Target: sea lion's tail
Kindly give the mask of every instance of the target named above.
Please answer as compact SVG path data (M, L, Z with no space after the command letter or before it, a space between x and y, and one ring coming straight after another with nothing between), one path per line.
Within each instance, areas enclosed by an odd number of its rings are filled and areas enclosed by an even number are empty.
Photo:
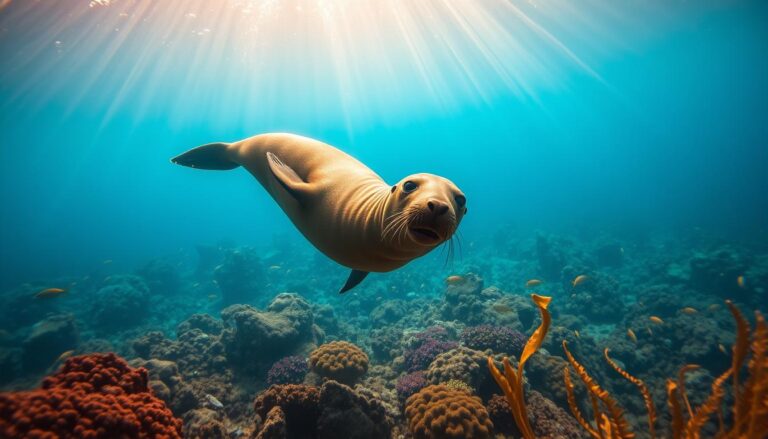
M197 147L186 152L171 159L171 162L180 165L195 168L210 170L230 170L239 167L240 165L231 160L228 148L231 145L227 143L212 143Z

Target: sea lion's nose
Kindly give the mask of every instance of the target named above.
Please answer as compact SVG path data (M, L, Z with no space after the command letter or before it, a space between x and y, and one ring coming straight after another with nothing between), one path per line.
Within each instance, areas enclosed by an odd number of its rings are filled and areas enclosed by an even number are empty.
M428 208L432 212L437 216L441 216L447 212L449 208L447 204L437 200L429 200L427 204Z

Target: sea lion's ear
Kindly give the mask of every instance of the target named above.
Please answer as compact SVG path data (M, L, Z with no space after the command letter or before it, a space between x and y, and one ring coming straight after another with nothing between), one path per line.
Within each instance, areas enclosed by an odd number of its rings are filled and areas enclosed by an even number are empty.
M269 167L276 179L286 191L291 194L300 204L310 189L310 185L306 182L289 166L284 163L273 153L267 152L266 154Z
M369 273L364 271L356 270L352 270L344 286L340 289L339 294L342 294L358 285Z

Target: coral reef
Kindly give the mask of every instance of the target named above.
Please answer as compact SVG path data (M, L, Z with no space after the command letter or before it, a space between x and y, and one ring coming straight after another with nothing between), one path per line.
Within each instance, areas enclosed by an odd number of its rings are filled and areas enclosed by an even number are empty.
M401 376L397 381L396 386L397 395L401 403L405 401L409 397L428 385L424 372L418 371Z
M508 327L495 326L491 325L480 325L466 328L461 334L460 339L463 345L472 349L481 351L490 350L495 353L500 353L517 356L521 353L527 338L520 332Z
M255 411L263 420L257 437L272 438L272 437L329 439L343 437L362 439L368 438L377 439L386 439L390 437L391 424L384 406L377 400L366 396L341 383L330 380L324 383L320 388L302 385L274 385L258 396L254 404ZM280 412L274 412L275 407L280 407ZM284 432L285 436L278 436Z
M281 359L274 363L267 373L267 382L269 385L280 384L297 384L302 383L309 369L307 361L304 357L296 356L289 356Z
M375 399L370 399L354 391L347 386L333 381L326 381L320 391L320 401L321 413L317 422L317 439L334 439L340 437L354 439L389 439L391 426L384 406Z
M320 409L319 405L320 393L318 388L304 385L286 384L288 385L273 385L259 395L254 402L254 411L262 420L266 420L270 411L275 407L281 407L285 420L287 438L298 438L315 437L316 422L320 415Z
M221 337L229 364L238 369L251 370L269 366L276 360L287 355L305 353L313 347L316 339L316 333L313 327L313 316L310 305L301 296L291 293L284 293L275 297L265 311L260 311L249 305L232 305L221 312L226 326Z
M177 294L181 292L183 285L182 279L175 265L169 261L164 259L155 259L136 270L136 274L144 280L152 293L156 295L168 295Z
M335 341L320 346L310 354L310 366L313 371L323 378L334 380L347 384L353 384L358 380L367 372L369 360L367 355L359 348L351 343L343 341Z
M76 348L79 340L79 332L72 314L50 316L34 325L32 331L22 343L22 366L31 371L43 371L53 364L57 357L64 352Z
M222 416L221 412L212 410L207 408L202 408L189 411L184 415L183 422L183 437L190 439L229 439L229 435L223 422Z
M137 325L149 316L150 296L150 289L143 280L137 276L127 275L111 276L105 286L98 290L95 294L89 315L93 325L100 330L106 332L111 332Z
M249 246L236 249L224 249L223 260L214 270L214 277L218 286L222 293L222 305L225 306L240 303L250 303L257 299L264 282L264 274L260 267L258 252Z
M94 354L69 358L60 371L44 380L41 389L14 393L0 394L0 436L7 438L43 437L46 432L61 437L87 437L100 438L117 437L162 438L181 438L182 421L174 417L162 401L152 395L149 389L146 369L133 369L123 360L113 354Z
M479 398L473 396L462 390L452 389L444 385L429 385L407 399L405 411L411 433L417 439L474 438L478 439L491 438L493 433L493 425L486 409Z
M463 382L474 388L480 388L486 379L490 377L486 368L486 359L489 354L461 346L439 354L430 365L426 372L426 377L429 382L433 384L438 384L447 382L450 380L458 380Z
M458 343L451 341L446 341L429 338L424 340L414 348L409 349L404 352L404 363L407 371L412 372L427 369L437 356L445 352L458 347Z

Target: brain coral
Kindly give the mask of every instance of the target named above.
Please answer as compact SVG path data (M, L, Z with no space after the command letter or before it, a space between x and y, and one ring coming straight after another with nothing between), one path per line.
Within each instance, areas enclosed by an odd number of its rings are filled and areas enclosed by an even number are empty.
M493 426L488 414L480 399L460 390L455 390L443 385L432 385L423 389L409 398L406 403L405 413L408 420L409 428L415 439L432 439L467 438L480 439L491 438Z
M518 331L508 327L503 326L479 325L465 328L460 337L463 344L470 348L483 351L489 349L496 353L501 353L509 355L519 356L528 338Z
M487 366L487 354L461 346L438 355L430 365L426 373L427 380L433 384L437 384L444 383L450 380L459 380L464 382L475 388L479 388L488 375Z
M129 367L124 360L111 353L73 357L68 359L60 371L44 380L41 389L0 394L0 437L7 438L57 437L100 438L124 437L141 438L180 438L182 422L176 419L161 400L152 395L148 387L148 377L146 369Z
M351 343L343 341L335 341L320 346L311 353L310 358L310 366L313 371L322 377L335 380L342 383L351 385L367 372L369 360L367 355L359 348L355 345Z

